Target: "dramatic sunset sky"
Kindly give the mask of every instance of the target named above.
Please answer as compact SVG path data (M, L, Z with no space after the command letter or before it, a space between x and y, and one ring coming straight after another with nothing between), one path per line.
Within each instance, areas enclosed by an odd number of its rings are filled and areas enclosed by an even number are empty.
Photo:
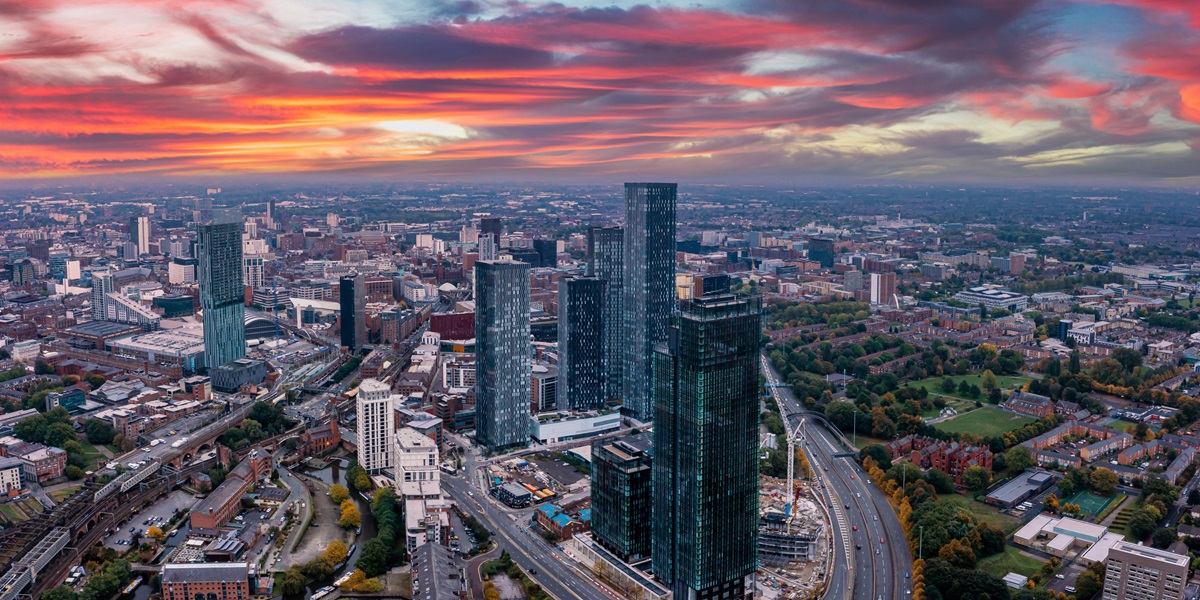
M1200 0L684 0L632 1L410 0L0 0L0 179L130 174L188 176L307 173L343 177L694 177L962 179L1124 181L1171 185L1200 183Z

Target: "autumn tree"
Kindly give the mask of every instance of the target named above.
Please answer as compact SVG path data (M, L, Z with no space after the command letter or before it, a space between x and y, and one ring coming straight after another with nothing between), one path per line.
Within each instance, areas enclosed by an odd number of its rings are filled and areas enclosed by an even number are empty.
M330 497L335 504L340 504L349 498L349 491L343 484L333 484L330 488L329 493Z
M352 500L347 499L341 503L340 507L341 511L341 515L339 521L339 525L345 528L356 528L360 526L361 522L361 516L360 512L355 504Z
M1119 479L1116 473L1108 468L1098 467L1092 471L1090 479L1091 487L1100 495L1106 496L1112 494L1119 483Z

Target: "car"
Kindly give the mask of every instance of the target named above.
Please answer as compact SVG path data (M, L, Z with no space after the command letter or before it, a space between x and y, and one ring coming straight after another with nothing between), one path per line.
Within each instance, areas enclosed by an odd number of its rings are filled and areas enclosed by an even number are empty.
M873 521L877 521L878 520L877 515L872 515L873 517Z
M827 472L829 471L827 470L829 470L827 466L825 468L824 466L824 471Z
M857 498L861 498L861 494L860 493L856 493L856 496Z
M855 546L857 550L861 550L861 546L860 544L856 544L856 546Z
M905 576L906 579L911 578L911 572L907 572L906 571Z
M876 554L879 555L880 555L880 549L878 548L876 548Z
M881 544L884 543L884 538L882 537L881 536L880 541Z
M537 574L537 570L532 568L528 571L531 575L535 575Z
M850 477L851 480L855 479L854 478L854 476L851 472Z
M1055 578L1058 579L1065 579L1065 576L1062 574L1055 574Z
M1069 594L1073 594L1076 590L1077 589L1071 586L1066 586L1063 590Z
M852 525L852 530L855 531L857 531L857 527L855 524L853 527Z

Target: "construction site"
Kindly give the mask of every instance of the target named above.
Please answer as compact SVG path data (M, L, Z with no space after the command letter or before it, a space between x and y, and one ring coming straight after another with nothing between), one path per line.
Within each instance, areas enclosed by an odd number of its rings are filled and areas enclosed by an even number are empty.
M827 508L820 502L815 483L807 479L793 480L790 495L788 480L762 475L760 479L758 546L760 567L758 584L764 598L806 598L824 586L832 542Z

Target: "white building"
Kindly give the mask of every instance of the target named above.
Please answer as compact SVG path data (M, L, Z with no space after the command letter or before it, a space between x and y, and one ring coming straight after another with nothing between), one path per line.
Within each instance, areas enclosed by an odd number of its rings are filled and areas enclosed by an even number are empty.
M17 362L23 361L30 363L34 362L40 355L41 350L40 341L36 340L26 340L14 343L10 353L12 359Z
M260 254L248 254L243 256L243 279L244 285L256 289L264 287L264 255Z
M168 282L172 284L187 284L196 282L196 263L195 259L177 259L170 262L168 266Z
M621 417L620 413L601 414L593 412L584 413L566 413L535 415L530 415L530 436L539 443L548 444L585 438L619 431L621 424Z
M403 427L395 434L395 456L393 464L396 484L396 488L402 490L405 482L433 482L440 485L440 472L438 462L438 448L435 441L411 428Z
M393 467L394 451L392 446L395 428L390 386L375 379L366 379L360 385L356 399L357 411L357 435L358 439L357 452L358 462L368 473L379 473L382 469Z
M135 244L136 251L139 255L148 254L150 247L150 222L148 217L144 216L138 216L135 221L136 226L131 233L131 242Z
M7 495L13 491L22 489L22 475L24 467L23 461L17 458L11 457L0 458L0 495Z

